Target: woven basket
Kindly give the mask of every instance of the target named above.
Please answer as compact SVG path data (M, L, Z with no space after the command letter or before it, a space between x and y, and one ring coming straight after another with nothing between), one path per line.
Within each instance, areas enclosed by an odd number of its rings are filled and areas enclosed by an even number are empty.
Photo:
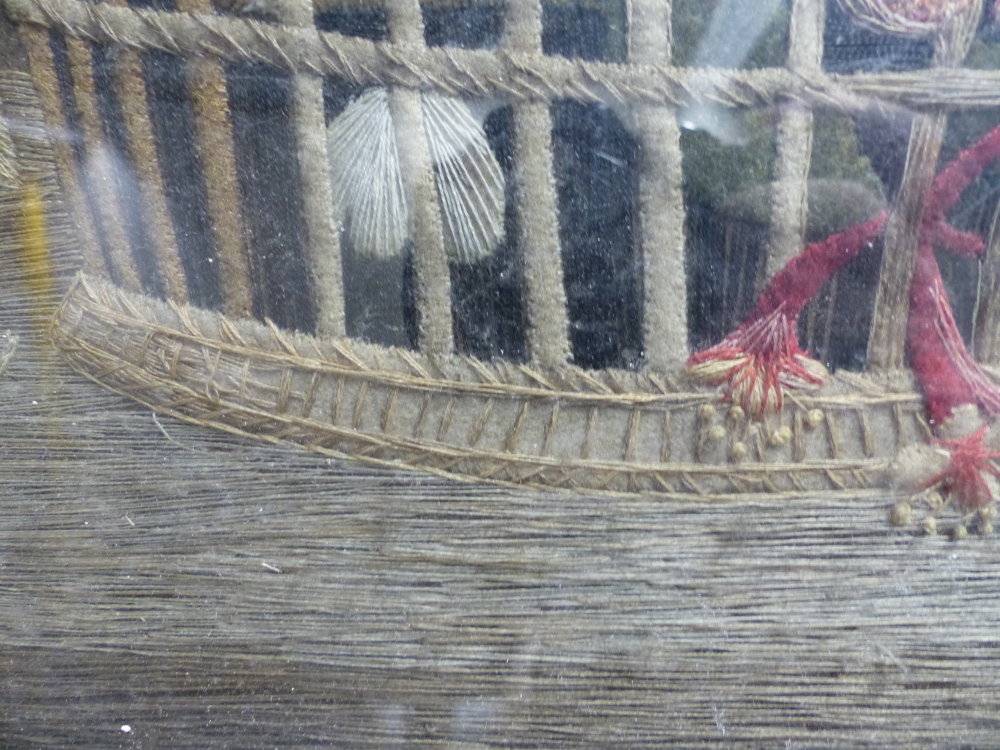
M907 272L894 249L914 227L904 188L889 231L869 350L869 375L841 373L820 391L788 397L783 412L757 424L717 406L718 393L687 385L682 372L691 349L678 108L699 104L732 108L774 107L780 122L769 204L770 234L759 269L764 278L797 254L803 243L814 110L846 112L896 105L920 110L910 153L941 140L945 108L1000 105L1000 73L959 69L970 31L942 31L933 69L908 73L832 75L822 71L824 2L796 0L792 6L787 67L724 71L671 65L670 0L630 2L623 59L611 63L545 53L543 7L537 0L512 0L497 12L503 30L495 49L430 46L418 0L385 0L385 41L323 30L311 2L284 0L257 14L215 11L207 0L179 0L172 10L70 0L4 0L7 13L18 24L48 126L74 137L53 140L63 191L77 228L84 266L54 320L54 340L79 372L156 410L209 426L275 441L292 441L327 455L414 468L466 479L595 491L694 494L712 498L760 493L851 492L881 486L886 468L902 447L930 436L923 403L903 365ZM568 101L605 104L625 120L637 144L634 229L641 351L603 367L582 367L564 277L567 252L553 170L553 106ZM512 106L509 208L518 217L508 246L520 275L518 319L524 356L485 358L462 334L453 289L463 278L446 255L440 204L420 118L420 96L428 92L498 99ZM351 286L386 267L346 257L325 142L332 93L385 86L400 129L416 134L401 157L412 244L413 348L363 341L351 321ZM266 133L232 111L255 74L287 110L286 131ZM130 201L128 182L96 176L84 166L115 149L124 156L142 195ZM253 182L254 169L263 164L297 188L279 191ZM179 134L164 127L164 100L186 113L191 129ZM995 325L987 325L979 350L991 364L999 352ZM984 320L1000 320L1000 298L983 299ZM933 175L937 150L910 170ZM193 177L188 193L179 196L176 182ZM166 68L179 75L158 79L152 71Z

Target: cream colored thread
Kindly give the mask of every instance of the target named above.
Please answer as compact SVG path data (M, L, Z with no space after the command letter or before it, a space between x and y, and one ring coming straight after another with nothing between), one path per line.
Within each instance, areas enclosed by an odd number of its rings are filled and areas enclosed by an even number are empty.
M833 470L827 470L826 474L831 484L841 490L847 489L844 483L839 477L837 472Z
M365 380L361 382L355 404L351 425L353 430L359 430L364 416L366 404L370 387L369 381Z
M785 102L781 108L771 205L771 233L766 268L769 279L802 250L808 207L808 175L812 149L813 113L796 102ZM788 66L791 71L805 75L820 73L823 53L823 30L825 22L825 4L808 0L794 0L790 20Z
M514 116L516 159L520 173L517 180L518 212L521 235L520 248L523 257L529 345L533 361L545 367L554 367L569 361L571 350L568 335L568 314L558 230L558 205L554 181L551 136L553 126L547 103L515 104ZM541 54L541 5L539 0L507 4L504 50L537 55Z
M332 192L328 164L322 78L299 71L294 77L294 114L306 234L305 250L314 281L313 290L317 309L316 332L322 336L339 337L346 336L342 262L339 230L334 219ZM284 22L307 30L303 33L315 36L313 21L313 3L309 0L293 0L278 4Z
M104 42L250 62L260 62L325 75L336 75L359 84L416 87L453 95L498 95L520 102L572 97L587 101L639 102L679 105L698 98L701 91L712 90L712 100L724 106L769 106L788 96L812 106L851 110L869 108L873 99L915 108L936 106L994 107L1000 105L1000 71L943 69L929 80L925 72L837 75L797 75L780 68L724 72L655 65L627 65L581 61L528 53L452 49L412 50L332 33L307 34L305 30L206 13L167 13L64 0L5 0L9 15L15 20L58 29L69 35Z
M336 426L340 424L342 411L343 401L346 390L346 377L340 377L337 382L337 386L331 407L331 423Z
M669 493L675 491L674 486L667 482L665 478L659 473L653 473L652 476L655 482L660 486L662 490Z
M549 421L547 423L541 451L541 455L545 456L549 455L552 442L557 430L560 410L560 403L557 399L553 403Z
M685 263L685 216L682 191L683 174L681 165L680 132L674 111L669 107L641 104L634 109L637 132L642 148L639 179L640 241L643 258L645 303L643 327L645 359L652 368L669 374L683 369L688 355L687 297ZM669 0L633 0L629 7L631 22L629 57L631 63L668 65L670 61L671 4Z
M470 433L468 440L470 446L476 446L481 438L492 413L494 400L488 400L478 417Z
M381 430L384 434L390 432L392 427L392 421L396 407L399 393L398 389L390 389L381 417Z
M836 413L832 410L828 410L825 414L825 420L831 455L834 460L840 459L841 454L841 446L839 432L836 423Z
M861 409L856 410L862 435L862 446L865 457L872 458L875 454L875 440L871 425L870 418L866 410Z
M813 113L794 102L786 102L781 106L778 127L777 154L774 167L775 179L772 185L771 208L771 231L766 268L767 279L771 278L802 250L807 217L809 164L812 150Z
M431 405L432 397L430 393L424 394L424 397L419 416L414 426L413 435L414 439L419 439L422 435L423 429L427 419Z
M446 404L437 435L438 442L444 441L450 428L456 403L456 396L451 396Z
M805 491L805 486L798 474L794 472L790 472L788 475L795 489L799 491Z
M803 416L801 410L796 409L793 420L793 460L797 462L803 461L806 455L804 433Z
M287 369L282 373L275 401L275 411L280 414L286 413L291 393L292 377L293 374L291 369Z
M599 411L596 407L590 410L585 435L580 454L582 459L590 459L595 439L599 417Z
M552 127L548 104L531 104L516 105L514 115L518 162L520 169L517 192L521 234L520 247L524 257L528 335L532 360L542 367L556 367L568 361L571 355L568 331L567 301L563 275L562 258L558 235L558 209L552 170L551 133Z
M408 230L413 246L419 325L419 342L421 350L442 353L450 353L454 346L452 320L450 272L445 249L441 209L424 125L422 96L419 91L395 88L389 91L389 103L396 129L401 172L408 205ZM386 7L391 42L404 49L418 51L426 49L421 11L417 0L387 0Z
M755 425L755 429L749 434L753 445L755 455L757 461L762 462L766 461L766 440L760 425Z
M530 407L528 401L523 401L505 442L505 450L509 453L517 453L519 440L522 427Z
M634 409L630 414L625 434L625 438L623 448L623 458L625 462L630 463L634 460L635 451L641 425L642 410ZM634 481L634 477L630 475L630 482Z
M204 353L204 364L206 385L205 396L211 399L217 399L219 394L219 389L216 377L221 363L222 351L210 352L206 350Z
M412 240L419 325L419 343L421 350L449 354L454 347L452 322L450 273L444 243L442 219L431 159L424 131L422 97L419 92L405 89L392 89L389 95L390 108L396 128L400 167L409 208L408 215L409 235Z
M660 459L660 463L666 463L670 460L672 444L672 427L671 412L668 410L664 410L661 436Z
M318 393L318 387L320 383L320 378L319 373L314 372L311 377L309 384L301 402L300 416L307 418L310 416L314 407Z

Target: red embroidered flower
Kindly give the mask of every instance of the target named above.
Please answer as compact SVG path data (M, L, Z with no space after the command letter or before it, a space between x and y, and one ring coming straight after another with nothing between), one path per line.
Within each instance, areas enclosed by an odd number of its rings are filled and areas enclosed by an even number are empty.
M989 505L994 499L984 474L1000 477L1000 470L991 462L1000 457L1000 452L992 452L987 450L983 442L987 429L984 425L976 432L963 438L954 440L934 440L935 444L945 448L950 452L950 459L946 468L925 482L925 489L940 486L964 509L974 511Z
M823 364L807 356L797 345L794 321L788 319L780 307L768 315L746 323L715 346L692 355L688 362L687 372L690 377L710 385L727 384L726 396L740 405L751 419L782 410L783 388L802 388L822 385L830 375Z
M727 383L727 395L754 417L782 408L782 388L822 384L828 375L824 367L799 349L795 335L795 321L804 306L830 277L864 249L871 247L888 220L884 211L872 219L813 244L789 262L768 284L749 320L719 344L689 357L688 372L694 378L710 384ZM991 416L1000 416L1000 389L967 352L955 324L932 249L940 246L962 256L978 256L984 251L981 237L957 230L946 223L945 214L988 165L1000 160L1000 126L955 157L936 177L925 200L918 239L917 260L911 287L907 338L913 369L924 390L932 420L938 423L963 404L976 404Z

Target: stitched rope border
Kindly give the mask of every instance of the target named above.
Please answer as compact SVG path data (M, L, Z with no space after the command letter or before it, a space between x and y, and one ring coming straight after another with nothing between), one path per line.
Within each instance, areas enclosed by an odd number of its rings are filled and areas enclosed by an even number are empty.
M545 101L566 97L617 104L640 103L677 105L701 99L736 107L767 106L786 98L798 99L810 106L854 110L874 108L888 103L909 107L1000 107L1000 71L954 69L903 73L836 75L794 73L784 69L725 71L710 69L683 69L665 65L596 63L535 54L447 48L411 49L331 33L207 14L166 13L65 0L5 0L8 12L15 21L40 25L77 38L141 49L148 48L275 65L284 69L319 75L336 75L364 85L393 85L474 96L502 96L514 101Z

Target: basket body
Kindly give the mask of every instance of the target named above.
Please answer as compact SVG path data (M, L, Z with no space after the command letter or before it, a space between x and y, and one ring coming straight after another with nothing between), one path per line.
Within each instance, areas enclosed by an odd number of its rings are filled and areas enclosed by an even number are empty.
M572 58L553 53L541 4L519 0L487 14L494 29L464 48L434 43L443 21L414 0L386 2L376 40L346 33L312 5L287 0L256 14L218 10L193 0L160 10L74 0L5 0L21 34L49 127L75 136L55 144L64 193L77 227L84 267L55 320L55 340L77 370L157 411L269 440L291 440L327 455L412 467L461 478L593 491L739 496L761 493L853 492L878 486L898 450L931 434L920 395L903 367L908 254L895 251L919 223L905 203L934 175L946 107L985 105L994 75L960 69L969 41L950 30L937 47L932 89L924 73L833 75L822 68L825 3L794 2L787 22L785 67L727 70L673 65L670 2L634 3L624 39ZM823 390L788 399L782 412L758 423L717 404L718 392L689 385L682 373L692 345L715 341L752 308L756 290L810 240L864 220L884 207L880 194L848 180L816 179L809 166L814 133L871 99L920 108L909 151L928 153L910 161L888 225L878 300L855 349L868 351L872 375L836 375ZM357 93L371 87L386 88L385 106L399 133L399 189L407 207L405 253L375 260L346 240L353 220L334 206L338 175L331 172L326 130ZM720 274L702 276L691 256L698 215L685 192L684 113L698 107L763 108L776 124L774 153L764 182L733 197L705 222L719 230ZM482 130L504 179L504 240L484 262L458 262L427 107L428 95L494 102ZM590 247L574 230L590 211L566 177L573 158L559 134L579 123L611 135L591 150L620 173L624 221ZM832 351L831 329L852 299L834 286L804 317L803 335L813 347ZM809 208L824 196L848 196L851 210L812 227ZM986 295L980 351L991 362L1000 307ZM731 242L731 229L750 217L759 229L753 253ZM709 319L689 313L711 298L718 309Z

